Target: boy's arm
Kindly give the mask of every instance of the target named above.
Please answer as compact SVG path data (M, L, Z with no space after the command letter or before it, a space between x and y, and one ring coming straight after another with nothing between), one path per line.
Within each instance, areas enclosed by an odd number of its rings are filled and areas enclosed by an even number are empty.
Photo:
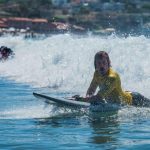
M109 81L107 81L97 94L91 97L82 98L81 102L82 101L90 102L102 100L110 94L116 86L116 82L115 78L110 78Z
M86 94L87 98L89 96L93 96L96 90L98 85L95 73L94 74L94 75L89 87Z

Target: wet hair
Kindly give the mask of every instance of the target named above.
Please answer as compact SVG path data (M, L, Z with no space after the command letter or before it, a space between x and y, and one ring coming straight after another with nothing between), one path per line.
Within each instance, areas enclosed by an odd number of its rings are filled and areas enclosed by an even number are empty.
M1 46L0 49L1 52L6 51L8 53L12 53L12 50L9 48L5 46Z
M5 59L6 59L10 56L13 57L14 55L13 51L9 48L5 46L1 46L0 48L0 52L1 56L0 60Z
M109 56L107 52L103 51L100 51L96 53L94 59L94 66L96 70L96 60L104 58L106 58L108 63L108 66L111 67L111 64Z

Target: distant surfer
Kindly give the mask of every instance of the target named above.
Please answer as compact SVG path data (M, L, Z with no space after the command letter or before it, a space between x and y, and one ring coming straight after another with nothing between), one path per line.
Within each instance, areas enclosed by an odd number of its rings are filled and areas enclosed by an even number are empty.
M14 52L9 48L5 46L1 46L0 49L0 60L7 60L9 58L14 56Z
M100 100L112 103L116 103L123 104L145 107L150 107L150 100L139 93L136 92L124 91L121 86L121 82L119 74L111 68L111 62L108 54L104 51L100 51L96 53L94 61L95 71L90 85L87 91L86 96L85 98L77 97L76 96L76 100L87 101L87 102L96 103L102 101ZM99 86L99 90L97 94L95 96L94 94L98 86Z

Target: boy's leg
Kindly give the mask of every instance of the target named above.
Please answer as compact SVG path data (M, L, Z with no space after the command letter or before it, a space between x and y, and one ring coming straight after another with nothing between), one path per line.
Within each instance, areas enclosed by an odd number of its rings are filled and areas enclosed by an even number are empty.
M143 107L141 106L146 107L150 107L150 99L149 99L145 97L141 94L137 92L132 92L132 101L133 99L132 104L135 106L140 106Z

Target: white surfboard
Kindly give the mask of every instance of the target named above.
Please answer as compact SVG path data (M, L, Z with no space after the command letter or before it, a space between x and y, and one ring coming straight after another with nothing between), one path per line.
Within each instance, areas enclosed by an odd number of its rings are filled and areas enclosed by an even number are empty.
M66 98L54 97L48 96L50 95L41 94L33 92L33 95L37 98L43 100L45 103L52 104L56 105L60 107L72 107L73 109L82 108L88 108L93 112L107 112L118 111L121 107L119 105L108 103L100 102L99 101L97 105L90 104L89 102L84 102L71 100Z
M66 98L64 98L52 97L47 95L35 93L33 91L33 95L38 98L44 100L46 103L51 104L55 104L61 106L72 107L70 106L74 107L87 108L90 106L90 103L86 102L82 102L78 101L70 100Z

